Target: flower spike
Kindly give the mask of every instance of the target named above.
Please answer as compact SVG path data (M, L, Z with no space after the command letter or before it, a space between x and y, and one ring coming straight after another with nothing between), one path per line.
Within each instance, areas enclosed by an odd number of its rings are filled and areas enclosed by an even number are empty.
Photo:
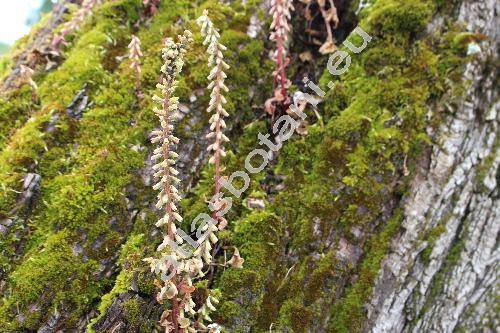
M136 79L136 88L139 89L140 83L141 68L140 63L140 59L143 55L141 51L141 43L139 38L134 35L132 35L132 37L131 41L128 46L129 50L129 57L132 61L130 68L134 70L135 71Z
M70 21L66 22L63 26L63 28L60 33L54 36L51 45L53 50L59 54L61 45L67 45L66 39L67 35L68 35L79 29L81 24L82 24L87 16L91 13L94 6L101 4L102 0L84 0L81 6L75 14Z
M209 121L211 131L206 138L213 141L207 149L213 153L208 162L215 165L215 176L214 180L215 184L214 196L218 196L220 192L221 166L221 158L227 155L222 145L230 141L223 131L226 126L224 119L229 115L224 105L228 102L222 93L230 91L225 84L225 79L227 76L224 71L229 69L229 65L225 62L223 52L227 49L224 45L220 43L220 34L208 16L208 11L204 10L203 15L196 20L201 29L201 33L204 38L203 44L207 47L208 59L208 65L211 69L208 78L210 82L207 88L211 90L210 96L210 100L207 111L213 113ZM218 229L214 224L210 224L207 231L207 235L202 241L196 253L201 256L207 264L211 264L212 258L211 251L212 247L211 243L215 244L218 240L215 233ZM217 208L213 213L213 218L223 222L222 218L217 218L217 214L223 204L219 203Z
M181 238L177 233L176 223L182 222L182 218L178 211L177 204L181 198L176 185L180 180L176 177L179 173L175 167L175 162L179 155L173 150L180 140L173 134L175 114L178 108L178 99L174 94L177 84L177 79L182 70L187 49L192 40L192 33L186 30L183 35L179 36L177 44L170 38L166 39L162 52L163 64L161 68L161 77L157 87L161 92L161 96L153 95L153 101L159 105L152 110L159 117L160 129L153 131L151 141L158 144L152 157L154 164L153 168L155 172L154 176L157 182L152 188L159 191L156 207L164 211L164 215L156 224L157 228L166 226L166 232L162 243L157 250L160 254L160 259L146 257L145 261L149 262L153 271L160 275L162 284L156 300L162 304L168 299L172 306L172 310L165 310L160 321L161 325L165 327L165 332L181 332L190 325L184 316L184 303L191 300L192 286L187 267L192 269L193 261L185 260L188 256L182 248L173 245ZM138 41L133 39L130 45L131 51L138 55L140 51Z
M266 111L273 116L277 105L282 105L286 108L290 101L287 89L290 84L289 80L286 77L286 67L289 62L289 60L286 55L286 45L290 31L290 27L289 22L291 18L291 12L294 8L291 0L272 0L270 12L273 18L270 28L272 31L269 38L276 43L276 50L273 55L273 59L276 64L275 71L273 72L274 84L275 88L273 97L267 100L265 105Z

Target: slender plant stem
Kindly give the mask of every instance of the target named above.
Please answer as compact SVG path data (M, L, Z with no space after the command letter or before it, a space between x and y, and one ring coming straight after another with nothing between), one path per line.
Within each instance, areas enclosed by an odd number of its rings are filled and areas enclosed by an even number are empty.
M164 177L166 178L166 182L164 188L165 193L167 197L167 201L165 205L166 214L169 218L167 225L167 230L168 236L171 241L175 242L175 237L172 226L172 208L170 202L172 199L171 189L170 174L170 166L167 165L167 167L164 167ZM172 300L172 314L173 332L178 333L178 322L179 308L177 299L176 295ZM168 120L168 116L162 116L162 120L165 121L166 125L163 129L163 137L164 141L169 139L169 135L170 135L168 127L169 123ZM170 92L164 95L163 108L166 114L168 114L170 96ZM163 157L166 162L169 158L169 145L163 144L162 151L163 149ZM167 87L171 87L173 83L169 81L165 82ZM174 276L172 278L175 284L177 279L176 272L174 272ZM166 333L168 333L168 325L166 328ZM167 91L171 91L168 88Z

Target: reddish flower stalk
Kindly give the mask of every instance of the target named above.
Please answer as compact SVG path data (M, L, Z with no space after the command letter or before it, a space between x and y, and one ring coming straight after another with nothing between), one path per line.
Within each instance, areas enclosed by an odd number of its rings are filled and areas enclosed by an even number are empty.
M288 35L290 31L289 21L291 17L290 11L293 10L293 6L290 0L272 0L272 6L270 12L273 16L273 21L270 27L273 31L270 36L270 39L276 42L277 48L275 57L276 65L276 71L273 73L274 75L275 84L280 84L283 96L286 96L288 82L285 69L288 64L288 60L286 56L285 44L288 40Z
M161 97L155 95L152 99L162 107L153 109L160 119L161 130L153 132L152 143L159 143L159 147L155 149L152 159L158 162L153 167L158 182L153 188L160 191L156 207L164 210L165 214L156 225L160 227L166 225L167 231L162 244L157 249L161 252L179 237L176 231L175 221L181 222L182 218L177 211L177 202L181 199L176 184L181 181L175 176L179 173L175 168L175 162L179 155L172 149L180 140L173 135L173 123L178 105L178 98L173 95L177 85L177 78L181 72L183 65L183 60L187 47L191 42L191 34L188 30L180 37L177 44L171 39L167 39L162 51L164 62L160 82L157 86L161 91ZM178 267L173 267L170 261L163 255L161 259L146 258L146 261L150 262L154 271L161 272L163 284L156 298L160 304L168 298L172 305L172 310L165 310L160 323L165 327L165 332L182 332L187 320L183 315L184 307L183 301L177 298L182 295L190 297L191 289L186 287L191 283L186 282L186 276L181 274ZM176 253L174 249L170 249L170 255L180 259L183 255ZM172 270L173 274L169 277L168 270Z
M273 58L276 64L276 68L273 74L275 88L274 93L274 97L270 99L266 102L266 109L268 113L274 114L275 106L279 103L286 107L289 102L288 93L287 89L290 83L286 76L286 67L290 61L286 56L286 44L290 30L289 21L291 17L290 11L294 9L291 0L272 0L271 5L270 14L274 17L270 27L272 31L269 38L276 43L276 50Z
M160 0L143 0L143 4L145 8L146 17L147 16L154 16L156 13L160 4Z
M216 197L220 192L221 188L220 183L222 167L220 161L222 157L227 156L223 148L223 144L230 141L223 133L226 124L223 118L229 115L223 105L227 103L225 96L224 98L223 93L229 91L224 82L226 75L223 71L229 69L229 65L224 60L223 52L227 48L220 43L220 34L208 17L208 11L205 10L203 14L197 21L201 28L202 34L205 38L204 45L207 45L207 52L209 55L209 67L212 67L209 77L210 83L207 89L212 89L211 98L207 112L215 111L209 121L211 125L210 128L212 132L207 135L207 139L213 139L214 143L209 146L207 150L215 152L208 162L215 165L215 193ZM214 218L216 218L217 212L223 207L219 207L222 203L217 201L214 213ZM225 226L226 222L223 217L219 217L221 230Z
M52 48L55 52L59 53L61 45L67 45L66 38L71 33L80 28L80 26L88 15L92 12L93 7L101 3L102 0L84 0L81 6L75 14L70 21L66 22L63 27L59 34L55 35L53 39L51 44Z
M229 116L224 106L228 102L222 93L229 91L224 82L226 75L224 71L229 69L229 65L225 62L223 52L227 49L224 45L220 43L220 35L208 16L208 11L205 10L202 16L197 19L197 23L201 28L201 32L205 39L203 44L207 46L207 52L209 56L208 64L211 69L209 76L210 83L207 89L211 89L210 100L207 112L214 112L209 121L211 131L206 137L214 142L206 150L213 151L213 155L209 158L209 164L215 164L214 193L215 198L219 198L221 187L220 182L222 169L221 164L221 158L227 156L222 144L229 142L228 138L222 131L227 127L223 117ZM221 200L217 199L214 205L212 217L220 222L218 228L214 225L209 226L208 235L195 253L203 257L207 264L211 264L212 259L211 244L215 244L218 240L215 233L218 229L223 229L228 222L222 217L217 216L218 212L222 209L224 204Z

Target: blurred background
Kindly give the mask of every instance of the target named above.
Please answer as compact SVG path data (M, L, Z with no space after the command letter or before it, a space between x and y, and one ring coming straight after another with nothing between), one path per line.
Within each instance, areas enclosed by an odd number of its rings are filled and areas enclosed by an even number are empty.
M42 14L50 11L57 0L4 0L0 2L0 55L6 53L10 47L14 44L17 39L28 33L31 26L39 21Z

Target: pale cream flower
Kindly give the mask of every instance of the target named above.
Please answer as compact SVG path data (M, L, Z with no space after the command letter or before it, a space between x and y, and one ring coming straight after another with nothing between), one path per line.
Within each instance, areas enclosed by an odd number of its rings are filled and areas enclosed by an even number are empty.
M138 76L141 72L140 61L140 59L143 55L141 49L141 43L139 38L134 35L132 35L131 41L128 46L129 50L129 57L132 61L130 68L134 69Z
M209 160L210 164L215 164L217 160L227 155L223 148L223 144L230 141L222 131L226 128L226 124L223 118L229 115L224 106L228 102L222 93L230 91L224 82L227 76L224 71L229 69L229 65L225 62L223 52L227 48L220 43L220 35L208 16L208 11L204 10L203 15L197 19L197 23L201 28L202 37L205 37L203 44L207 46L207 52L209 56L208 65L212 68L208 77L210 82L207 88L211 90L209 105L206 112L214 112L209 121L211 131L206 137L214 142L206 150L213 151L214 155Z
M207 52L209 56L208 65L211 69L208 78L210 82L207 88L211 91L209 105L206 112L214 112L209 120L211 132L206 137L213 142L208 146L207 150L214 153L209 159L209 163L215 164L215 195L219 195L220 189L218 184L221 177L221 167L220 162L221 158L226 156L226 152L223 147L224 143L229 142L229 138L222 131L227 127L224 118L230 116L224 106L228 102L222 92L229 92L228 88L224 83L227 76L224 71L229 69L229 65L225 62L223 52L227 49L224 45L220 43L220 35L208 16L208 11L204 10L203 15L196 20L201 29L201 33L204 38L203 44L207 46ZM219 230L215 225L211 224L207 226L206 235L201 241L199 248L195 251L195 255L199 256L209 265L212 260L211 252L212 248L211 244L217 243L218 239L215 233ZM214 211L215 215L222 207L222 202L217 202Z
M20 65L20 77L22 82L29 85L32 89L34 91L35 91L39 88L38 87L35 81L33 80L34 70L24 65Z
M243 264L245 260L245 259L241 257L238 249L236 247L232 257L227 263L233 267L236 268L243 268Z

